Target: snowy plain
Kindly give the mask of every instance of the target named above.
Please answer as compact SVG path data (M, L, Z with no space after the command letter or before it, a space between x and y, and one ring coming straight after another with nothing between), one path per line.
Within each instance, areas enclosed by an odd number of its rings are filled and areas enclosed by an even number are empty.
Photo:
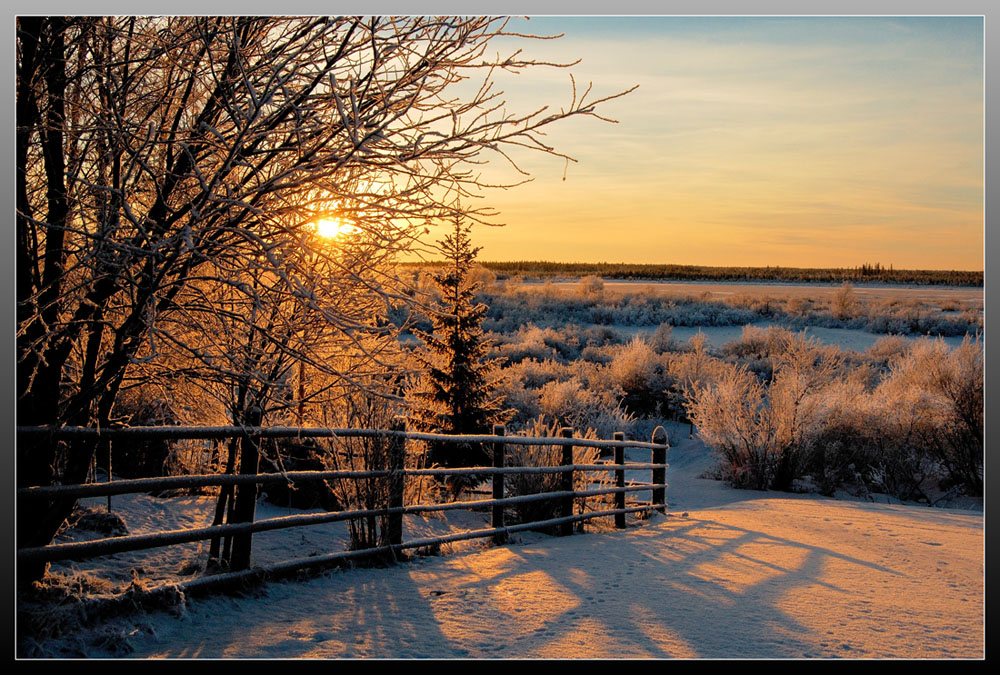
M710 451L681 424L671 424L666 511L621 532L608 529L561 538L532 533L515 536L502 548L476 541L385 568L335 570L313 578L272 583L242 596L222 595L188 599L180 608L126 615L32 645L28 651L39 656L158 658L769 658L933 658L978 659L984 656L984 525L981 501L956 503L950 509L863 500L843 494L834 499L812 495L734 490L703 476L714 464ZM134 531L210 519L210 497L159 499L114 497L113 507ZM53 566L57 573L99 572L126 579L137 566L147 581L173 574L183 562L204 557L199 544L187 550L126 554L92 562ZM256 564L344 548L343 527L321 526L255 535ZM481 526L485 513L407 520L404 538ZM286 511L261 503L261 517Z

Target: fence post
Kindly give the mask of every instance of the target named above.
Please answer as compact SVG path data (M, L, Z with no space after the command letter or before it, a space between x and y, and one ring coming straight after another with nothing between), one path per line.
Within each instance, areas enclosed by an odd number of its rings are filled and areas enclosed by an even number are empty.
M505 464L505 444L500 442L494 442L492 446L493 468L503 468ZM504 474L498 473L493 475L492 482L492 496L493 500L504 499ZM505 510L503 504L492 506L492 518L491 525L493 529L505 527ZM507 537L505 532L499 532L493 536L494 543L498 545L506 543ZM506 436L505 425L493 425L493 436Z
M112 457L113 451L112 440L109 438L107 442L107 475L106 473L107 482L112 482ZM107 512L112 513L112 500L111 495L107 495ZM96 458L96 451L95 456Z
M560 510L560 517L569 517L573 515L574 495L563 498ZM573 492L573 471L570 469L561 473L561 490ZM573 463L573 447L570 445L562 446L561 466L571 466ZM571 535L573 530L573 522L560 523L560 536ZM573 429L569 427L564 427L560 429L560 435L564 438L571 438L573 435Z
M614 462L618 468L615 470L615 487L620 489L625 487L625 476L624 469L625 451L625 447L614 447ZM625 491L615 493L614 501L614 509L621 510L625 508ZM626 527L626 516L623 512L615 515L615 528L622 529ZM615 432L613 436L614 440L622 442L626 439L624 432Z
M389 480L389 496L388 509L401 508L404 504L405 437L399 435L395 435L389 438L388 455L390 475ZM401 512L388 514L386 522L386 538L389 546L399 546L402 542L402 530L403 516ZM405 418L395 418L390 427L393 432L405 432L406 428Z
M251 483L237 486L230 523L245 523L254 522L255 506L259 484ZM261 440L259 433L255 433L243 439L240 457L240 474L257 475L259 468L259 448ZM236 571L248 569L251 563L252 533L233 535L230 569ZM262 421L262 410L255 406L247 411L246 419L250 427L259 429Z
M665 428L661 426L657 426L654 430L652 436L652 443L666 446L652 450L652 463L655 464L665 465L667 452L668 436ZM654 488L652 492L652 503L660 513L666 513L665 488ZM652 470L652 482L655 484L664 484L666 481L666 469L664 465L662 468L656 468Z

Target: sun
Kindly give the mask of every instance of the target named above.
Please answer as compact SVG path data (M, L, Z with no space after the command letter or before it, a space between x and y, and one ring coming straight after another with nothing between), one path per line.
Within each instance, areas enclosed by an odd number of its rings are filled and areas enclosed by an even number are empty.
M324 238L333 239L340 239L357 232L357 228L353 225L338 218L334 217L317 220L314 225L315 232Z

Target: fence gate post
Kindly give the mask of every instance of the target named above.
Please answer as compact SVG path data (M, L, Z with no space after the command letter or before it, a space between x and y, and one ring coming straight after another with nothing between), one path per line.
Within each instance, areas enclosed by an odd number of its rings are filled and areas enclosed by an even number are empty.
M614 462L618 468L615 470L615 488L622 489L625 485L625 476L624 469L625 447L614 447ZM614 503L615 510L623 510L625 507L625 491L615 492ZM615 528L622 529L626 527L626 514L619 513L615 515ZM625 441L625 436L624 432L615 432L613 436L614 440L621 442Z
M562 499L562 502L559 517L569 517L573 515L574 497L572 494ZM573 492L573 471L570 469L561 473L561 490ZM570 444L562 447L561 466L572 466L573 462L573 448ZM560 536L571 535L573 530L573 522L565 522L560 524ZM573 435L573 429L569 427L564 427L560 429L560 435L564 438L571 438Z
M250 523L254 521L255 507L258 490L258 483L240 484L236 489L236 493L230 523ZM244 439L240 457L240 474L257 475L259 468L259 447L261 438L259 433L254 433ZM252 533L234 534L230 569L236 571L248 569L251 563ZM248 425L258 430L262 421L262 410L256 406L247 411Z
M652 450L652 464L658 464L665 465L667 452L668 436L665 428L661 426L657 426L654 430L652 436L652 443L666 446ZM652 492L652 504L657 507L658 512L666 514L665 488L659 488L654 488ZM652 469L652 482L655 484L664 484L666 481L666 467Z
M505 444L500 442L494 442L492 446L493 468L503 468L505 464ZM498 473L493 475L492 482L492 496L493 500L504 499L504 474ZM505 527L505 508L503 504L492 506L492 515L491 526L495 529ZM496 545L506 544L507 538L505 531L494 534L493 540ZM493 436L506 436L505 425L493 425Z
M405 445L406 439L401 435L394 435L389 438L388 454L390 475L389 480L389 509L398 509L404 507L404 485ZM386 538L389 546L399 546L402 542L402 531L403 515L401 511L387 514L386 525ZM396 418L391 425L391 431L403 433L406 429L405 419ZM399 554L394 551L394 556Z

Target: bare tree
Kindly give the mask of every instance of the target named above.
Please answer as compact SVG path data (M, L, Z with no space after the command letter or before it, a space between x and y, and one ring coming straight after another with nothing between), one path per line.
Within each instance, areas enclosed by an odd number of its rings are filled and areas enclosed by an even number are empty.
M249 260L271 268L290 298L304 307L316 302L301 285L297 270L274 256L301 244L311 222L335 215L364 233L378 255L368 275L347 275L374 295L394 293L378 263L414 246L427 225L454 215L456 198L478 194L475 165L518 146L559 155L541 139L544 127L572 116L597 116L596 106L622 93L589 102L586 94L559 111L509 112L492 83L494 72L543 65L519 55L489 57L486 46L505 33L505 20L493 18L58 17L24 17L17 24L16 138L18 423L24 426L110 424L122 382L154 361L169 318L187 305L199 279L205 288L233 280L224 273ZM83 440L67 450L45 443L18 443L18 486L82 481L93 456L93 443ZM19 546L46 544L74 504L54 501L44 510L18 514ZM357 324L342 304L319 312L333 328L349 339ZM478 222L491 216L484 208L464 209L464 216ZM38 578L43 569L21 570L22 578Z

